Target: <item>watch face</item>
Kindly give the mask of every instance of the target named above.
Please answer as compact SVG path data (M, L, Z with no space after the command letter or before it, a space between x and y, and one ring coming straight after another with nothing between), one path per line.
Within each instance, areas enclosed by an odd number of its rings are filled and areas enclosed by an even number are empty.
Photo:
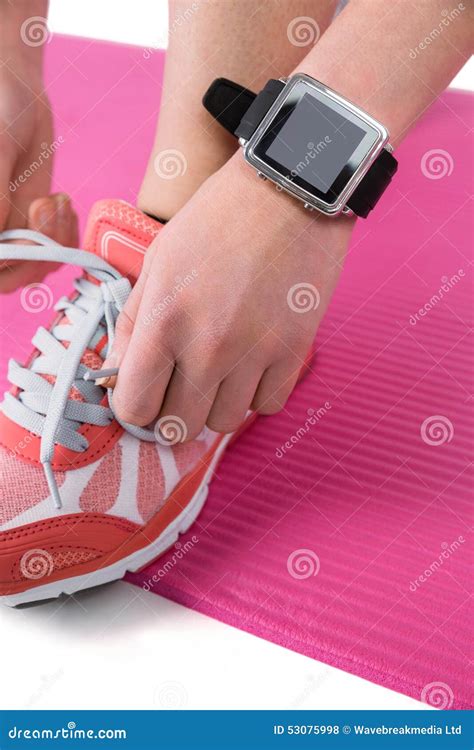
M305 80L297 80L289 89L282 105L263 129L257 129L250 153L260 162L269 167L288 183L302 190L319 201L329 206L336 203L352 178L380 142L381 134L374 121L374 127L356 108L335 96L324 87L318 88Z

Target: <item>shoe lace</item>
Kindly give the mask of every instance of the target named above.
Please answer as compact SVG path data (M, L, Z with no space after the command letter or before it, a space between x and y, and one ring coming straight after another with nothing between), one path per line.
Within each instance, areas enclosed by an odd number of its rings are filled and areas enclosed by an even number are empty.
M108 406L103 405L104 388L96 384L96 380L118 374L118 369L96 370L86 367L81 361L86 350L93 347L106 332L109 347L113 345L116 321L131 291L130 282L105 260L87 251L63 246L42 234L29 230L11 230L0 233L0 260L41 260L79 266L100 283L94 283L83 277L76 280L74 284L77 296L73 300L63 296L53 308L64 313L68 322L53 326L50 330L40 327L31 341L39 353L28 366L23 366L14 360L9 361L8 379L20 389L17 395L6 393L1 409L7 417L30 432L41 437L40 458L50 492L56 508L62 508L61 497L52 467L55 443L80 453L88 449L89 443L79 429L84 424L107 427L114 418L125 430L138 439L152 442L161 440L154 430L135 426L121 421L114 412L111 389L107 389ZM75 400L69 397L73 386L81 395L83 400ZM51 384L44 375L55 376ZM35 244L19 244L24 240Z

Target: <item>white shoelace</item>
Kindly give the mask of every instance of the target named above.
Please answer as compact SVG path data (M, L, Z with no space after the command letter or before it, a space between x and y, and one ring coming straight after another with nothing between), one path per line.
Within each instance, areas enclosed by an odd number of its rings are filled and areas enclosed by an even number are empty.
M107 390L109 406L100 405L105 391L94 382L98 379L116 374L118 370L89 370L81 361L86 349L94 347L103 335L107 333L109 349L113 344L116 320L131 291L130 282L108 263L90 252L62 246L39 232L28 230L11 230L0 233L0 260L17 260L48 261L79 266L101 283L96 285L83 277L75 281L76 296L72 301L63 296L53 308L66 314L69 324L56 325L50 330L40 327L31 342L40 353L27 368L10 359L8 376L11 383L21 389L17 397L7 392L1 408L6 416L32 433L41 436L40 458L53 501L58 510L62 507L61 497L52 467L55 443L60 444L74 451L82 452L88 449L88 440L78 431L83 423L105 427L115 418L125 430L138 439L152 442L158 440L155 431L121 422L114 413L111 388ZM72 400L70 396L72 386L81 393L84 401ZM35 245L10 244L8 240L31 241ZM50 375L56 377L53 385L41 375ZM67 348L60 342L68 342Z

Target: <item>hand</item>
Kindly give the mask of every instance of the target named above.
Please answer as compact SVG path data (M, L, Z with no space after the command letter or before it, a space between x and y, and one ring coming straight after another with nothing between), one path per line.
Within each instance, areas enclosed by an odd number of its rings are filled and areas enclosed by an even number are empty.
M120 419L143 427L159 416L183 420L187 439L193 439L205 426L224 433L236 430L249 408L268 415L281 409L290 395L336 284L354 222L346 217L335 219L307 213L298 202L276 191L270 183L262 184L237 154L203 185L187 205L164 228L147 253L142 273L117 323L115 346L105 366L120 366L113 398L114 407Z
M31 203L28 209L26 227L31 230L41 232L62 245L70 247L78 247L79 238L78 233L78 218L71 206L68 196L61 194L57 194L37 199ZM58 264L47 263L43 261L25 261L25 264L17 264L16 269L11 271L12 275L15 273L19 279L23 276L37 281L43 278L46 274L44 267L57 267ZM30 273L27 265L35 265L34 274ZM5 278L8 271L4 269L0 275L0 279ZM59 210L58 204L62 206ZM19 285L24 285L21 281Z
M53 163L53 133L50 106L43 89L40 66L31 49L14 49L9 64L0 68L0 231L5 229L27 227L29 220L29 212L34 200L49 193ZM35 227L48 235L53 231L61 236L69 236L70 223L75 221L68 197L60 194L53 200L42 201L33 208ZM19 287L41 279L57 266L49 263L13 262L0 262L0 292L10 292Z

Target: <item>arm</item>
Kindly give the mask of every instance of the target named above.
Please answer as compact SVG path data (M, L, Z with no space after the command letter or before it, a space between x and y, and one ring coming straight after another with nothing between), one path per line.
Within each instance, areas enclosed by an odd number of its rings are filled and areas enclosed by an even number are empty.
M46 22L48 0L23 0L19 2L0 1L0 230L27 226L30 218L30 209L33 202L49 194L52 165L52 152L42 162L40 167L32 170L32 166L41 160L41 153L51 146L53 135L51 112L43 84L43 50L48 37ZM51 263L2 262L0 266L0 292L10 292L18 287L41 279L54 267ZM55 231L58 215L70 212L67 203L58 196L56 209L54 202L42 200L34 210L34 225L37 230L63 237Z
M37 156L43 141L50 143L52 131L50 115L43 88L43 50L47 37L46 18L48 4L46 0L26 0L20 3L12 3L7 0L0 0L0 151L1 155L0 170L0 230L5 227L14 212L16 221L20 222L25 206L26 189L12 189L11 180L18 176L15 172L26 155ZM40 124L42 140L35 136L35 132Z
M221 168L237 149L236 140L208 116L201 103L203 93L218 74L238 81L249 88L259 90L270 77L277 77L297 65L307 51L308 47L291 44L288 39L287 29L295 17L310 17L314 35L322 33L332 20L337 0L259 0L257 5L254 0L205 0L191 3L187 0L169 0L169 36L158 125L151 156L138 199L139 208L168 220L185 204L207 177ZM169 174L159 166L170 151L178 156L182 163L180 178L171 180Z
M389 128L392 143L398 144L427 108L444 90L472 53L474 20L473 7L468 1L455 3L450 11L443 0L422 0L409 6L403 0L387 3L382 0L352 0L301 64L300 69L325 83L356 103Z
M268 415L280 409L288 398L338 279L354 220L309 216L298 203L259 181L237 153L213 175L165 228L147 256L144 271L120 320L112 364L121 365L113 402L121 419L145 425L158 415L184 419L188 438L196 436L205 423L214 430L233 431L250 407ZM397 144L460 68L469 54L471 41L467 5L423 51L419 44L444 20L441 0L425 0L407 10L406 2L387 3L376 0L353 0L297 67L346 95L388 126ZM150 313L165 296L177 275L183 275L194 269L195 280L160 319L150 323ZM291 289L301 282L318 290L320 301L303 315L290 304Z

